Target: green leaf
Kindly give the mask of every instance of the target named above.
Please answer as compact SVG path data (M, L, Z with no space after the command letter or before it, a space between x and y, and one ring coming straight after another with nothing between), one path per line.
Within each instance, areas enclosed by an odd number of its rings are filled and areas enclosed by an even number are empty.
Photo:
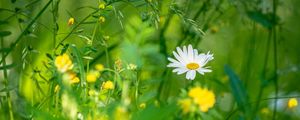
M250 11L248 12L247 13L248 17L254 21L269 29L273 27L277 22L278 17L276 17L275 21L273 18L273 14L269 13L271 14L264 14L260 12L256 11Z
M47 53L46 52L46 56L50 59L53 60L53 58L51 54Z
M62 49L61 54L64 54L67 50L69 46L69 44L68 44L64 45L64 47Z
M85 88L84 89L84 93L86 94L86 85L85 87L86 83L86 76L84 68L84 65L81 53L79 51L76 46L77 45L72 44L71 47L73 54L74 52L75 62L76 62L79 69L80 77L81 87Z
M246 106L248 102L248 98L245 87L243 86L242 82L232 69L227 65L225 67L225 71L228 76L229 76L230 82L230 86L234 97L237 103L239 108L241 108L245 113L245 111L250 108L247 108Z
M12 33L9 31L0 31L0 37L3 37L8 36Z

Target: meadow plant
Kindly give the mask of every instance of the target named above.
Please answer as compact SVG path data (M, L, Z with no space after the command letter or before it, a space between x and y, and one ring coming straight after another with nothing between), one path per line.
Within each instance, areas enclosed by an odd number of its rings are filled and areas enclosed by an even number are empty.
M299 80L300 74L299 35L300 27L299 23L300 17L299 1L291 0L159 0L25 0L1 0L0 6L0 120L28 119L33 120L54 120L59 119L82 120L214 120L232 119L251 120L263 120L300 119L300 109L298 105L300 95Z

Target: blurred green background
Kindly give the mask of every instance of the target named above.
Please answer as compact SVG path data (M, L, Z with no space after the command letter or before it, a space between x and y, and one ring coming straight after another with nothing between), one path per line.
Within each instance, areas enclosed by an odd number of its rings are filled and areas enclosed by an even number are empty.
M27 119L32 118L35 105L45 97L40 90L49 91L47 82L43 82L43 78L50 80L53 76L45 64L50 61L48 54L53 57L61 52L64 47L75 45L81 52L85 67L100 63L109 68L113 68L114 61L120 59L126 64L133 63L138 66L140 75L141 101L147 102L156 100L158 96L162 100L161 104L166 104L170 101L176 100L179 92L193 85L201 85L213 90L216 95L217 101L214 108L214 112L201 119L273 119L300 119L300 109L288 110L285 104L290 96L299 97L300 59L300 33L300 9L298 8L300 1L294 0L163 0L107 0L101 1L93 0L2 0L0 3L1 58L0 73L0 104L1 119L8 119L7 92L9 92L11 97L13 113L16 119ZM166 67L168 63L167 57L173 57L172 52L178 46L187 45L191 44L202 52L210 52L214 54L214 59L209 65L214 72L204 75L198 75L194 81L187 81L184 75L179 76ZM107 5L105 9L99 11L98 7L101 2ZM72 25L68 25L68 21L72 16L76 22ZM105 17L105 22L99 23L99 16ZM8 72L8 84L5 80L4 71ZM168 119L185 119L181 117L171 117ZM148 110L150 115L156 114L152 110ZM273 111L275 102L277 102L276 111ZM244 97L245 101L239 101L239 97ZM5 66L2 58L7 60ZM280 97L275 101L274 97Z

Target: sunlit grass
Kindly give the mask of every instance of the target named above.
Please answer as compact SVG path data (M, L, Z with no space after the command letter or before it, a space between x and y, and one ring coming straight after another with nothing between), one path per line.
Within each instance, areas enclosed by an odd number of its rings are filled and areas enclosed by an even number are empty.
M199 1L191 0L97 0L87 1L53 0L29 1L12 0L0 2L0 56L0 119L76 119L99 120L113 119L120 120L135 119L139 120L194 119L214 120L219 119L300 119L300 109L298 105L299 94L298 79L300 77L299 36L300 25L298 24L300 9L298 11L299 2L290 0L248 1L236 0L230 1L216 0L212 1L208 0Z

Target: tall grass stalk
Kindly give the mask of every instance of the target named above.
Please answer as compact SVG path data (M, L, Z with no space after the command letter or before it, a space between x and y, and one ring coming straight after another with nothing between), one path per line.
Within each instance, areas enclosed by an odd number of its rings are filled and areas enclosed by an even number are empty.
M273 0L273 13L272 18L275 22L274 25L272 28L271 32L273 32L273 44L274 60L274 80L275 94L275 98L279 97L278 96L278 82L277 67L277 39L276 24L275 25L276 21L277 23L276 18L277 4L277 0ZM274 104L273 114L272 118L273 120L276 119L277 107L277 99L275 99Z
M3 72L4 80L5 84L4 82L6 92L7 102L8 107L9 111L10 120L14 120L14 117L13 112L11 99L9 85L8 75L6 65L6 58L4 57L5 53L6 52L3 52L2 57L3 65L2 63L3 67ZM1 37L1 48L4 48L4 39L5 38Z
M8 55L16 46L21 40L22 38L32 26L37 20L45 11L48 7L53 1L54 0L49 0L47 3L39 12L26 27L23 31L17 38L15 42L11 44L10 49L6 52L7 53L3 55L4 60ZM0 62L1 63L3 62L3 58Z

